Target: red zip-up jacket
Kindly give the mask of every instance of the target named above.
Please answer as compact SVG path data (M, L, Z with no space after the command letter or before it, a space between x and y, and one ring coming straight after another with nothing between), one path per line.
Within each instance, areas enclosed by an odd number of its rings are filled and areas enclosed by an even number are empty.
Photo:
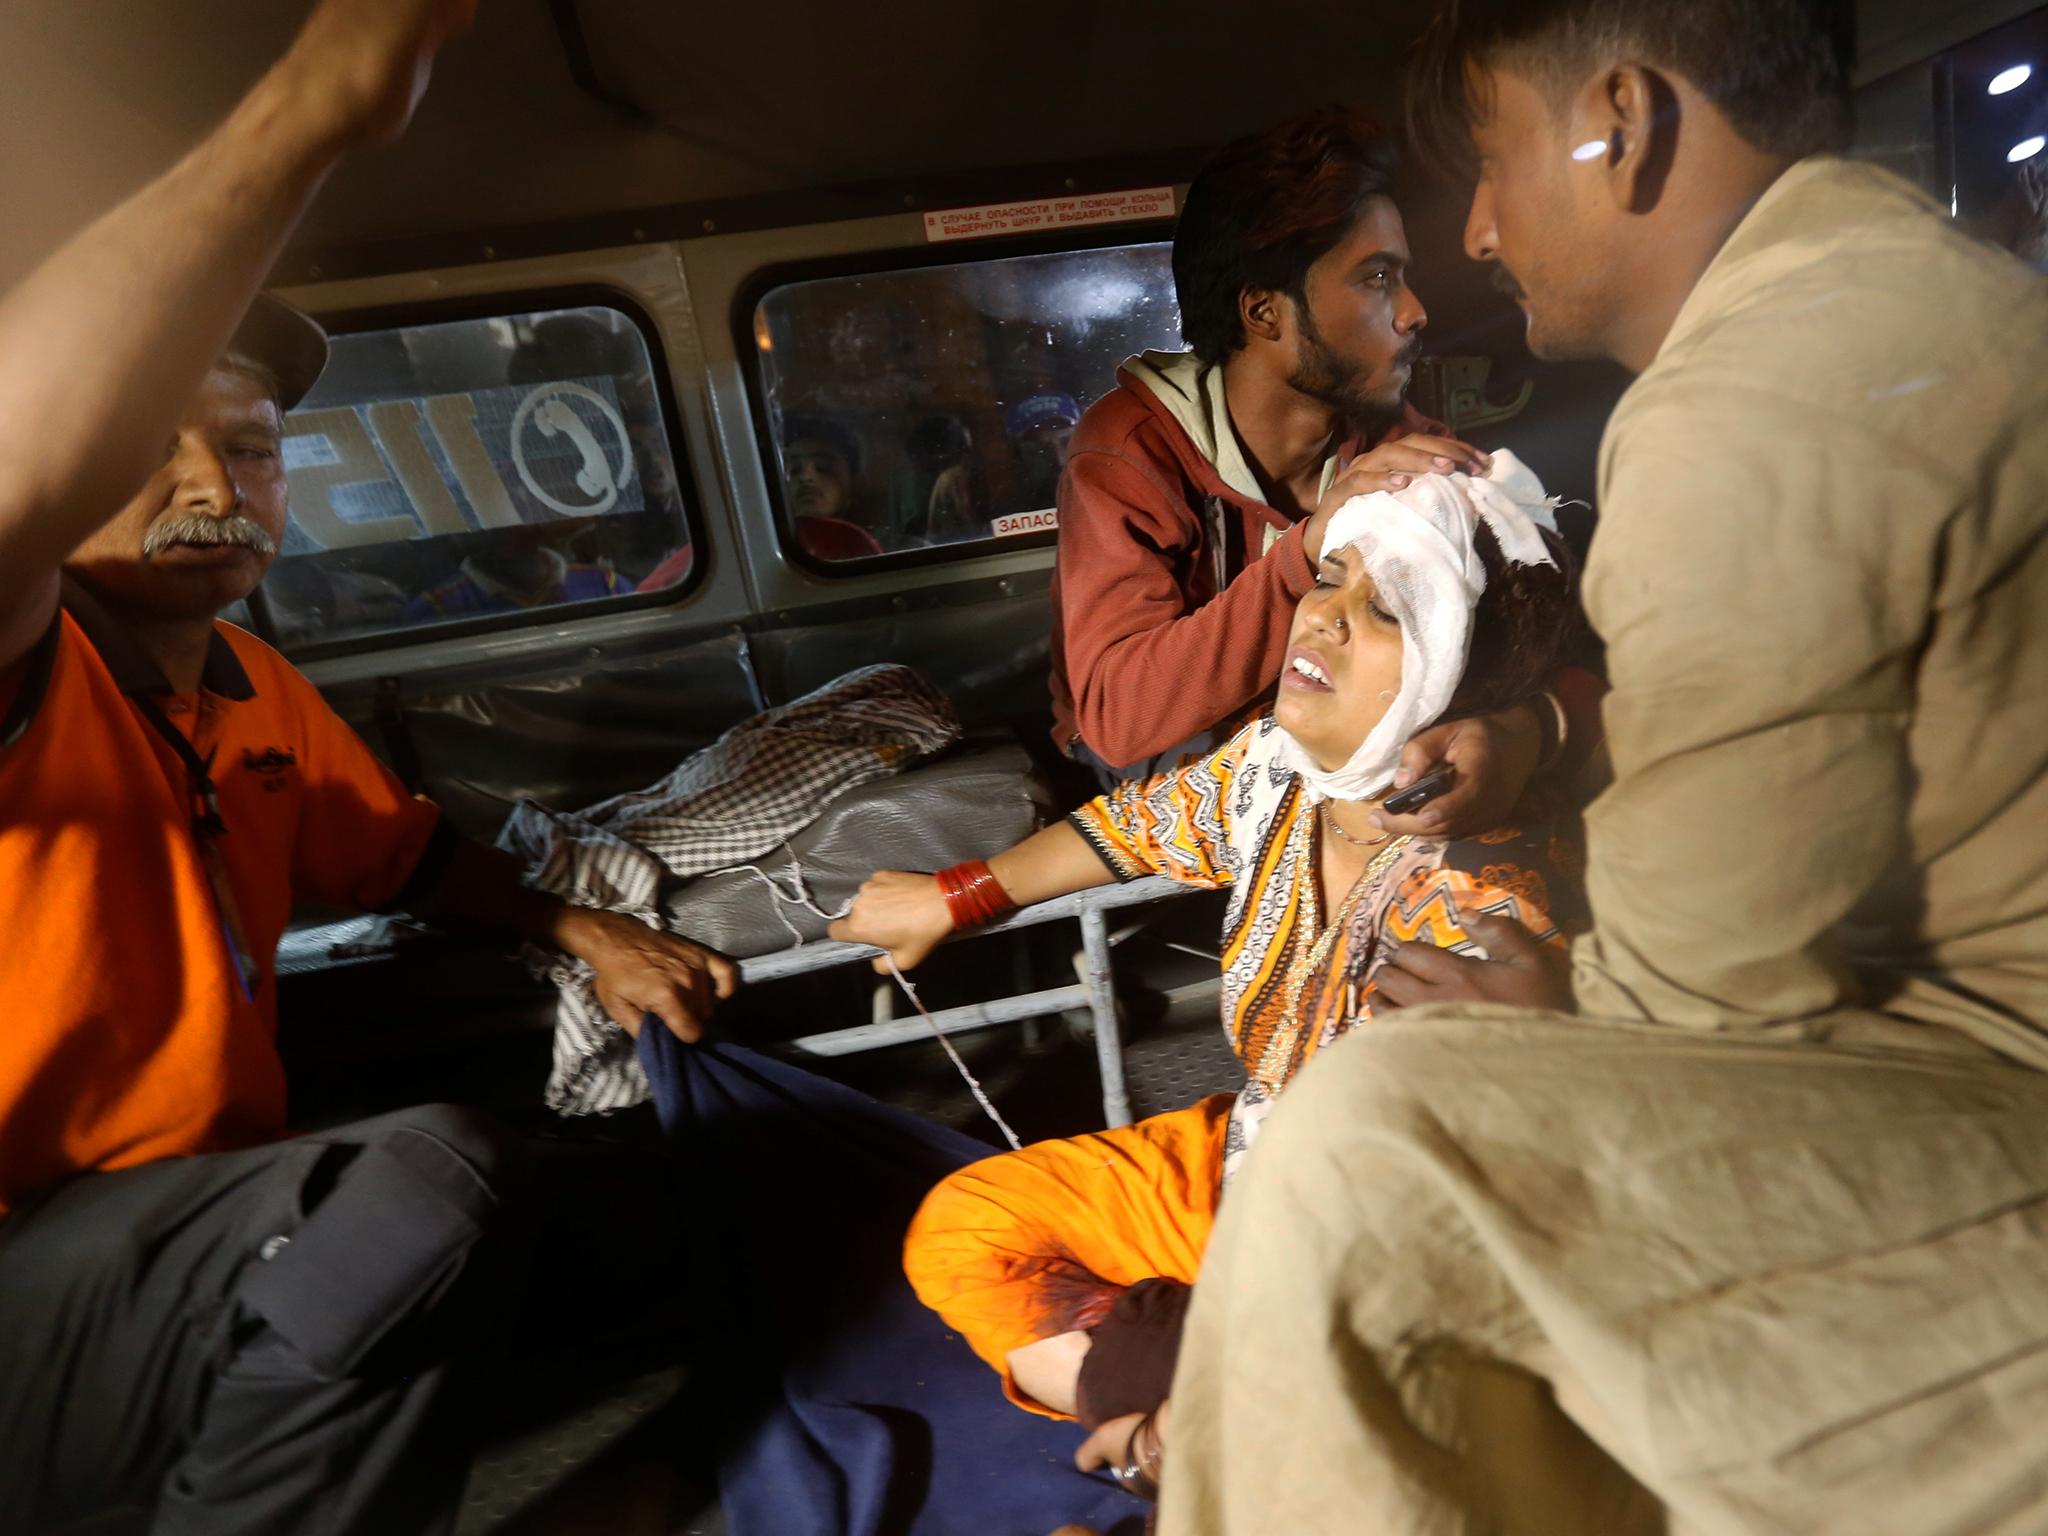
M1140 763L1242 715L1275 685L1296 605L1314 582L1298 521L1232 489L1154 392L1120 370L1118 387L1089 408L1076 429L1058 491L1059 537L1050 601L1053 620L1051 666L1055 742L1066 753L1077 739L1116 768ZM1416 431L1449 432L1411 408L1386 441ZM1260 555L1268 528L1285 531ZM1342 462L1359 448L1354 441L1338 451Z

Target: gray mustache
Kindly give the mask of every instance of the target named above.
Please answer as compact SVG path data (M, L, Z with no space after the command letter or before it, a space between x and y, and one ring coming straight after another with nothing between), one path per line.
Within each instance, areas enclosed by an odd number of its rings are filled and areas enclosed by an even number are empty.
M149 559L176 545L247 547L266 558L276 553L276 543L260 525L238 513L223 517L193 514L160 520L148 530L143 543L143 557Z

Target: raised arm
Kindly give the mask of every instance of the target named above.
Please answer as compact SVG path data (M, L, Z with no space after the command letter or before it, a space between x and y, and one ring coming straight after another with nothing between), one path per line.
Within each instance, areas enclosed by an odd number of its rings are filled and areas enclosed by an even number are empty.
M54 610L58 564L126 501L155 468L184 407L226 345L253 295L324 179L348 148L393 139L408 123L438 49L470 24L477 0L322 0L292 46L218 129L171 170L72 238L0 302L0 669L32 646Z

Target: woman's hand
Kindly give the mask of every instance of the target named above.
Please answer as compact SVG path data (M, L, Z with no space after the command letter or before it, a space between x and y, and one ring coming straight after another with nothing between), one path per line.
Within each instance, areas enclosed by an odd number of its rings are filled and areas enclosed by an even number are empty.
M847 915L832 923L827 933L834 939L873 945L889 952L889 957L902 972L915 968L953 929L952 917L937 879L932 875L883 870L870 877L860 888ZM873 969L885 975L888 967L878 958Z
M1311 566L1321 561L1323 535L1334 512L1356 497L1405 488L1417 475L1459 473L1475 475L1486 474L1490 461L1483 452L1459 440L1425 434L1411 434L1356 456L1334 478L1304 530L1304 543Z

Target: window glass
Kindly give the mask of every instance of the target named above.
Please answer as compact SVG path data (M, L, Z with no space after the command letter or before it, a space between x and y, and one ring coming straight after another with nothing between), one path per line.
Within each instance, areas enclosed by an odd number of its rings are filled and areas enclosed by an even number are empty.
M1953 177L1949 193L1950 206L1967 228L2017 254L2048 274L2048 10L2038 10L1950 51L1942 60L1948 72L1946 96L1952 113Z
M761 299L754 316L755 347L789 533L810 558L833 562L1052 531L1057 479L1081 411L1114 386L1115 368L1133 352L1181 347L1167 242L815 279L775 287Z
M1860 89L1856 94L1857 155L1889 167L1921 185L1969 232L2004 247L2048 274L2048 10L2038 10Z
M606 307L583 307L337 335L328 368L313 392L287 418L284 450L291 510L285 541L258 599L280 645L301 645L626 596L675 584L689 573L692 548L646 341L626 313Z

